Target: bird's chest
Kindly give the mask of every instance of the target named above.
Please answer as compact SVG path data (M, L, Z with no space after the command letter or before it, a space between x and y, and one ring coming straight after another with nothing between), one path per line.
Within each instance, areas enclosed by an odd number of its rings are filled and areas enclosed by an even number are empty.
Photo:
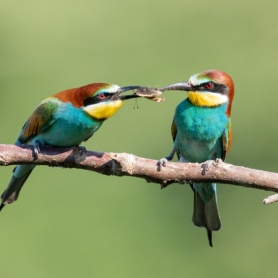
M175 121L178 127L178 131L188 138L195 140L203 141L210 140L220 137L224 131L228 122L228 118L224 112L215 108L204 108L194 107L191 109L187 109L183 111L178 111L175 117Z
M44 142L44 144L50 145L57 146L69 147L78 145L92 136L97 129L102 125L102 121L97 121L89 116L81 109L74 108L69 106L70 107L64 107L57 111L57 112L54 116L54 121L53 125L43 132L40 137Z
M192 105L187 101L183 102L178 106L175 114L174 121L177 127L177 131L175 143L177 148L184 158L190 161L203 161L214 156L218 156L221 155L221 138L226 128L228 122L228 118L225 112L226 110L226 105L212 108L204 107L197 107ZM216 154L212 153L216 151Z

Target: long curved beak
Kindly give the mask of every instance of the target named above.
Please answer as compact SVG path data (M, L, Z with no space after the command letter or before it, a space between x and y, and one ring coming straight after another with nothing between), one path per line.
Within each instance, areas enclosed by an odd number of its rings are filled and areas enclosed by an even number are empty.
M181 82L170 85L167 86L159 89L159 91L162 91L163 92L167 90L178 90L189 91L193 88L192 87L186 80L185 82Z
M143 87L139 86L125 86L127 87L123 87L119 88L117 92L113 95L113 99L117 99L124 100L134 98L140 97L139 96L132 94L133 95L118 96L121 94L127 91L134 90L141 88Z
M141 86L125 86L127 87L122 87L118 90L117 94L119 91L119 95L120 94L124 92L137 89L142 88Z

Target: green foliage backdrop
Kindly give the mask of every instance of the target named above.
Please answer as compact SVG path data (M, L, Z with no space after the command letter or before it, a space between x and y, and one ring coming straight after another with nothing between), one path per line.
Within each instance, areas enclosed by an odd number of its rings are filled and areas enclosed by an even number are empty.
M277 127L277 60L278 38L277 18L278 2L273 0L260 1L236 0L232 1L178 0L130 1L126 0L110 1L96 0L66 1L2 0L0 4L0 143L14 143L24 122L40 101L58 91L95 82L107 82L122 85L138 85L161 86L188 79L192 74L207 69L218 69L228 72L234 79L236 91L232 114L233 130L233 143L227 162L272 171L278 170ZM220 232L214 233L214 247L210 248L207 241L205 230L196 228L191 222L193 197L188 185L173 185L163 191L156 185L130 178L108 177L82 170L37 167L24 187L19 201L3 210L0 216L1 275L7 277L122 277L275 277L275 267L277 263L278 205L263 206L262 199L270 193L226 185L218 185L220 211L223 227ZM162 105L142 99L138 100L139 109L134 109L135 102L130 101L85 144L88 149L100 151L128 152L140 156L158 159L169 153L172 146L170 127L175 106L186 96L185 92L172 92L163 94L168 99ZM10 178L12 167L2 168L0 188L4 190Z

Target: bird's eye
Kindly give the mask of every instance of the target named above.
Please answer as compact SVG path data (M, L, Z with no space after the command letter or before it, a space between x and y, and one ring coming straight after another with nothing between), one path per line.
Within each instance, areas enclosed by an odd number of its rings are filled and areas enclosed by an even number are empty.
M212 89L214 85L212 85L214 84L210 82L208 83L207 83L204 85L206 89Z
M105 99L105 94L100 94L97 96L99 100L100 98L101 100Z

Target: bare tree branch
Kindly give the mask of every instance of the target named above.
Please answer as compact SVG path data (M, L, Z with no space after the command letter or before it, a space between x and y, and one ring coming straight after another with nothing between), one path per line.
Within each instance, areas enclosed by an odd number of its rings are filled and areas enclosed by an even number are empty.
M278 194L274 194L274 195L269 196L263 200L263 203L266 204L271 204L278 201Z
M34 156L33 147L28 145L18 146L0 144L0 166L5 166L17 164L30 164L56 166L60 166L88 170L107 175L124 176L131 176L145 179L149 182L157 183L165 186L174 183L207 182L217 182L227 184L231 184L264 190L278 192L278 174L270 172L236 166L219 161L207 161L208 169L204 174L203 168L203 164L191 163L175 163L171 162L167 163L166 167L160 167L157 161L145 158L141 158L131 154L123 153L104 153L89 151L82 153L79 148L75 148L71 149L67 148L41 147L41 151L36 159ZM274 202L271 196L264 200L265 204ZM273 196L278 196L278 193Z

